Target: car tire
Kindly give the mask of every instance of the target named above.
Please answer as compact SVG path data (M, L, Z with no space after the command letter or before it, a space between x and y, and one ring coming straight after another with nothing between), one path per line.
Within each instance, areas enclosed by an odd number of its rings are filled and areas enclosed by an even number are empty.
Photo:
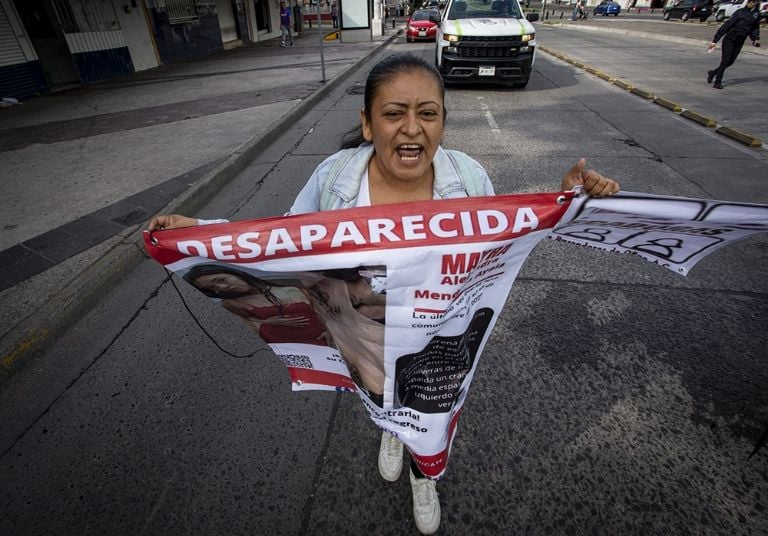
M614 16L617 17L618 17L619 13L615 13Z
M663 19L666 21L670 20L670 14L669 12L665 12L663 15Z
M688 11L684 11L681 16L681 20L682 22L686 22L690 18L690 14Z
M715 18L717 22L722 22L725 18L725 12L726 11L722 10L717 13L716 18Z

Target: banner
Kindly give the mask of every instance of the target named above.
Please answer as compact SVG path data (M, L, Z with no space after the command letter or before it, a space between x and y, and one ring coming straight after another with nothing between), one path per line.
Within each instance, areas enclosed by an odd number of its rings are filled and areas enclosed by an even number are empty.
M550 238L615 252L633 254L683 275L687 274L701 259L728 244L768 230L768 206L762 205L665 196L658 196L629 192L623 192L617 196L608 198L589 198L580 207L573 221L559 225Z
M768 229L768 207L627 194L601 201L561 192L445 200L359 208L144 233L147 250L153 258L243 320L287 366L294 390L319 389L356 391L376 424L401 439L424 474L437 479L444 473L459 416L483 348L504 305L513 282L530 251L545 237L613 251L631 252L685 274L703 256L729 242Z

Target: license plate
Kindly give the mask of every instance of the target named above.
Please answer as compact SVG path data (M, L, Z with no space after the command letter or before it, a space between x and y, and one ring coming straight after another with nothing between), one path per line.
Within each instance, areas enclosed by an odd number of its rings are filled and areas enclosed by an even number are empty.
M427 34L427 32L425 31L419 31L419 36L421 37L425 37Z
M495 76L495 66L480 66L479 69L479 76Z

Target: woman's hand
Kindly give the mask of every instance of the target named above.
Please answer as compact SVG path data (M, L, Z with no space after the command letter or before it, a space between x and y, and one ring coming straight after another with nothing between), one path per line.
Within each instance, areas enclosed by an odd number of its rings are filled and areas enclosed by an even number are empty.
M611 196L619 192L619 184L615 181L609 178L604 177L594 170L590 170L585 169L586 163L586 159L582 158L565 174L561 184L562 191L569 191L575 186L582 185L584 190L589 196L598 197Z
M148 225L148 230L151 231L195 226L199 224L197 219L175 214L171 214L169 215L160 215L151 219Z
M327 346L332 346L333 344L333 338L329 331L323 331L316 339L316 340L325 342Z

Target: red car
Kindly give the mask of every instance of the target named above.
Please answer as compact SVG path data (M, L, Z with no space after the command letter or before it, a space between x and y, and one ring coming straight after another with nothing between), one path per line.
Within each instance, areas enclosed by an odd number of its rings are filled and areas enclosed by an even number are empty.
M407 42L420 41L418 40L432 41L436 40L437 23L432 21L438 21L440 17L438 10L416 10L409 18L407 22L406 35Z

